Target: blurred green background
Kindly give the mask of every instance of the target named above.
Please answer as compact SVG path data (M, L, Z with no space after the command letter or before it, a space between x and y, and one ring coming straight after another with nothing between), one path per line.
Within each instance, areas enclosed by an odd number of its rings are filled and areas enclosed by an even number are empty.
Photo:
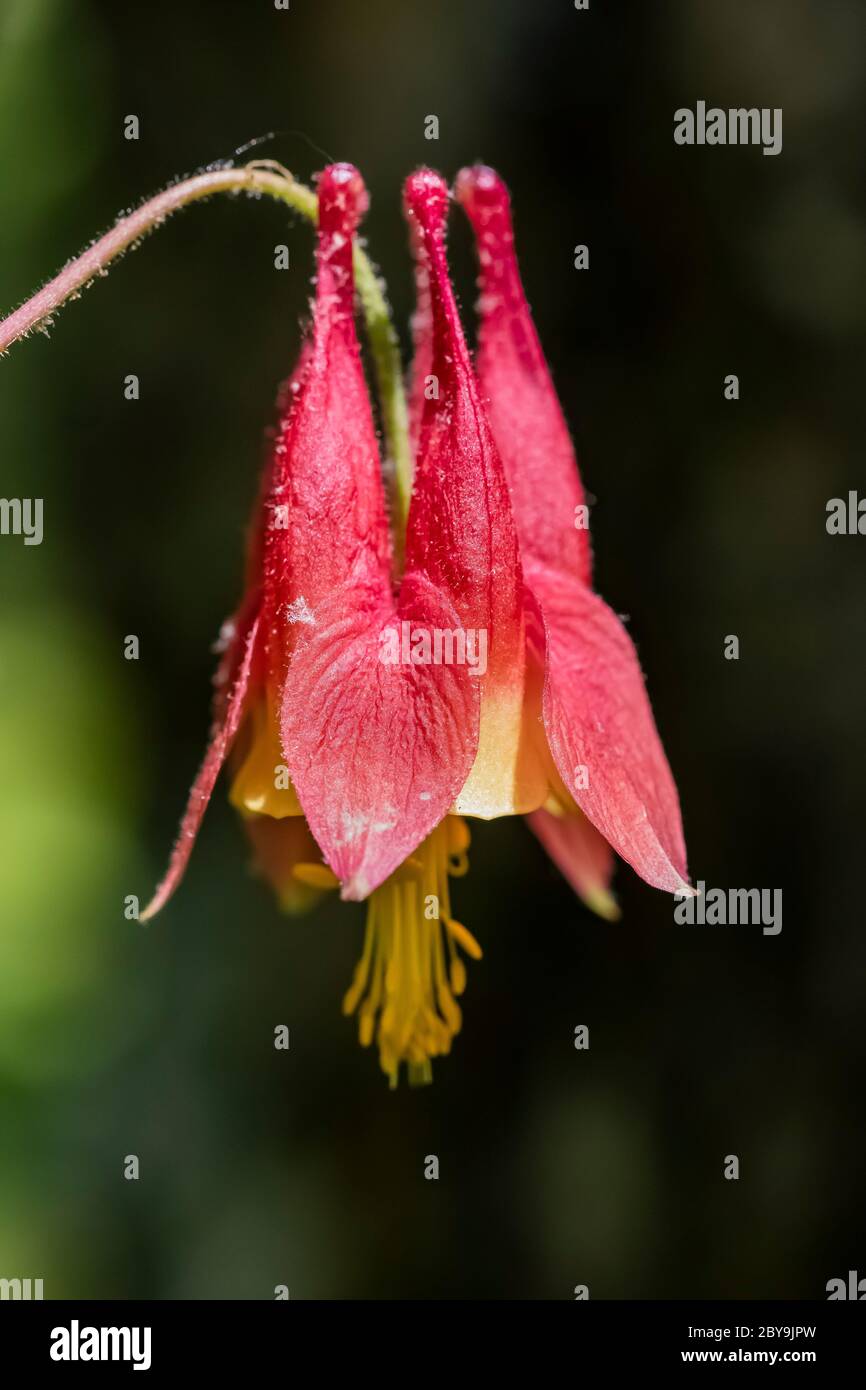
M863 1203L866 955L863 914L864 538L827 536L825 502L865 483L866 248L862 137L866 117L866 9L856 0L667 0L574 10L571 0L307 1L278 13L269 0L123 6L104 0L2 0L0 7L0 310L11 309L127 206L266 131L282 132L257 151L307 178L330 157L356 161L372 193L366 232L404 330L413 294L399 201L404 174L426 161L449 175L478 157L498 166L513 190L523 274L592 493L598 585L635 635L683 803L692 874L712 885L784 889L784 929L673 927L671 902L619 867L623 922L607 926L583 911L519 822L480 826L454 908L486 948L470 975L463 1033L428 1090L392 1092L339 1009L361 943L363 908L330 904L303 921L284 920L247 868L245 843L222 794L213 801L185 883L169 909L148 928L123 920L124 895L147 895L162 870L208 728L212 641L240 591L243 536L277 384L291 370L310 291L311 234L274 204L223 199L184 213L0 366L0 494L45 499L45 543L0 537L0 1277L43 1277L46 1297L267 1298L284 1282L294 1298L569 1298L579 1282L595 1297L823 1297L826 1281L866 1262ZM784 108L784 153L674 146L673 110L697 102ZM464 306L474 298L470 236L455 215L451 255ZM291 1027L291 1051L273 1051L274 1024ZM273 247L291 245L291 271L274 271ZM590 271L572 269L574 244L589 244ZM141 1180L123 1181L123 1156L140 1156ZM740 375L740 402L723 400L726 373ZM125 374L140 375L141 401L123 399ZM727 1153L740 1155L740 1182L722 1178ZM123 660L123 638L140 636L141 660ZM123 140L125 115L140 116L140 141ZM590 1026L590 1051L571 1045L578 1023ZM740 661L722 658L729 633L740 636ZM424 140L426 115L439 115L439 143ZM422 1177L429 1153L440 1157L440 1182Z

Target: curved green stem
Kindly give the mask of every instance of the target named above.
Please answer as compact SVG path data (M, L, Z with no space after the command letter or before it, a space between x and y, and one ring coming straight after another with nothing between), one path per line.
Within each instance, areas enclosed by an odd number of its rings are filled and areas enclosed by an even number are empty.
M35 330L48 331L56 311L102 275L110 264L180 208L220 193L245 192L253 196L265 195L281 201L315 224L318 202L313 191L295 180L285 168L271 161L255 161L242 167L211 170L174 184L116 222L113 228L75 259L24 304L0 322L0 356L14 343ZM396 546L400 556L411 489L411 458L408 439L408 418L398 340L381 283L364 250L356 243L354 249L356 284L366 324L381 403Z
M402 570L404 542L412 485L412 459L409 438L408 411L403 381L399 341L385 296L382 283L365 253L356 242L354 248L355 281L363 312L379 391L383 427L388 453L386 468L392 508L392 529L395 547L395 563L398 573Z

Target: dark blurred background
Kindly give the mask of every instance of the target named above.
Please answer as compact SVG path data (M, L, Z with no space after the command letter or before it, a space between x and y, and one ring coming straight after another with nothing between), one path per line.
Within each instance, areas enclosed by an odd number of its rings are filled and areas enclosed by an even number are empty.
M863 483L866 242L862 139L866 118L866 11L858 0L672 0L574 8L570 0L309 1L116 4L106 0L3 0L0 9L0 310L11 308L140 197L270 131L282 132L257 150L307 179L331 157L357 162L372 193L366 233L404 331L413 294L399 201L404 174L427 161L449 176L478 157L498 166L513 190L522 272L592 494L598 588L631 622L683 803L692 875L710 885L783 889L784 929L674 927L671 902L619 866L622 923L606 925L584 911L518 821L476 826L470 876L455 886L455 909L486 948L470 975L463 1032L427 1090L392 1092L339 1007L361 944L363 908L330 903L307 919L285 920L247 868L245 844L223 794L215 796L185 883L171 907L148 928L123 920L124 895L146 896L162 870L207 732L213 639L240 592L243 536L277 384L291 370L310 291L311 233L274 203L223 199L184 212L0 367L0 493L45 499L45 543L0 540L0 1277L44 1277L46 1297L267 1298L283 1283L295 1298L567 1298L584 1282L593 1298L823 1297L827 1279L866 1265L863 1201L866 959L861 885L864 538L826 534L826 502ZM784 108L784 152L674 145L673 111L697 103ZM455 215L451 256L464 307L474 300L471 240ZM273 246L290 244L291 271L274 270ZM290 1052L272 1048L275 1023L291 1027ZM123 1157L140 1156L140 1181L123 1180ZM141 377L141 401L123 399L127 373ZM141 660L123 660L125 635L140 636ZM723 399L725 374L740 376L740 401ZM590 270L573 270L575 244L590 246ZM724 1181L725 1155L740 1156L741 1180ZM424 1155L437 1154L441 1179L424 1181ZM723 659L726 635L740 636L740 661ZM140 117L140 140L122 138L126 115ZM439 142L423 139L426 115L439 116ZM579 1023L590 1027L589 1052L572 1047Z

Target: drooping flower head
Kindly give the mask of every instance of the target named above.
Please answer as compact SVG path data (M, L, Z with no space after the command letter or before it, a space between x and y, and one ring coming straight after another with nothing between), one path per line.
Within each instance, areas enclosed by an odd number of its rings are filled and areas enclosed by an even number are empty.
M603 916L616 914L608 889L615 850L651 883L672 891L688 891L677 794L654 726L633 646L618 619L591 590L588 533L573 524L584 499L571 444L519 281L506 190L492 170L464 170L456 189L478 235L482 287L478 377L466 344L448 272L444 239L450 196L442 178L426 169L409 176L403 193L418 286L410 423L415 475L405 535L392 545L378 444L355 326L353 240L368 200L355 168L333 164L319 179L316 293L311 326L298 367L282 395L279 421L251 536L246 594L225 635L210 746L192 792L168 872L143 917L153 916L177 887L221 766L230 761L230 798L243 817L258 865L289 912L303 909L331 887L369 903L364 951L343 1010L357 1013L361 1042L378 1044L381 1064L393 1085L404 1062L413 1081L429 1080L431 1059L448 1051L461 1022L457 1000L467 981L460 950L478 959L481 948L451 913L449 880L466 872L469 834L465 820L523 813L580 894Z

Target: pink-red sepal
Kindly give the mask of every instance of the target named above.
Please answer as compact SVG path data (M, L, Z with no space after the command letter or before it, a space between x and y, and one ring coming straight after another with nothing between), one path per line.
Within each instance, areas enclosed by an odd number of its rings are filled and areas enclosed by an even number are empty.
M578 806L621 858L627 861L649 884L673 893L688 892L686 856L677 791L654 721L634 646L623 625L602 599L576 579L568 583L563 575L535 570L528 579L545 634L546 669L543 710L548 743L562 781ZM532 626L533 640L538 641L539 625Z
M202 820L216 782L241 721L259 632L259 618L255 617L246 632L239 638L241 657L222 710L216 721L201 768L193 784L167 871L150 902L140 914L139 920L145 921L153 917L172 896L184 873Z
M620 914L610 889L616 859L609 844L582 813L559 815L542 808L529 814L526 818L530 826L551 859L577 894L590 909L609 920L616 920Z

